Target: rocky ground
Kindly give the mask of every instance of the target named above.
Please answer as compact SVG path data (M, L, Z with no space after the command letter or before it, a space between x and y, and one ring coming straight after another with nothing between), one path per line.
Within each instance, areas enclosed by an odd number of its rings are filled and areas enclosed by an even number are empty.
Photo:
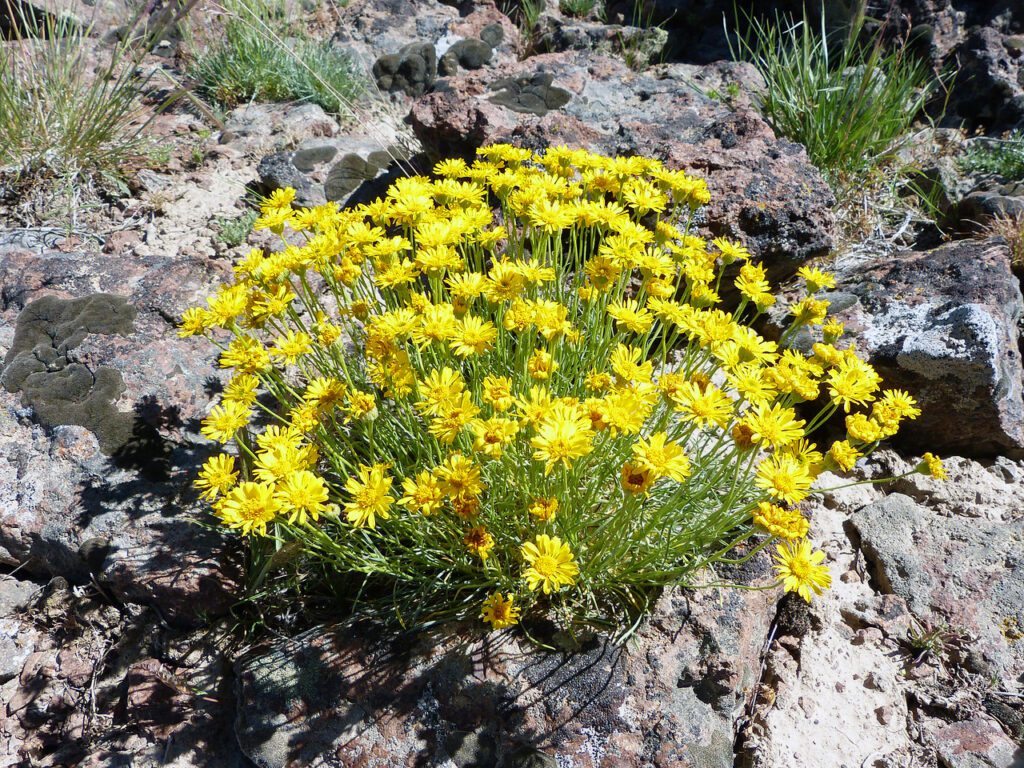
M937 245L926 228L845 245L842 211L802 147L777 137L750 105L759 80L751 67L725 62L714 32L695 40L693 28L720 28L720 3L654 2L659 27L617 27L614 5L605 23L546 13L529 48L510 19L486 1L449 5L432 0L355 0L339 14L334 40L361 60L381 91L357 118L339 122L315 106L254 104L231 111L221 126L207 125L182 102L151 125L174 152L165 167L138 172L129 192L74 232L24 225L12 211L0 233L0 610L0 765L118 766L611 766L798 768L1020 768L1024 763L1024 387L1020 348L1024 301L1005 241L972 235ZM810 607L772 592L706 590L667 593L631 644L618 649L597 638L571 656L531 652L513 633L486 636L463 630L385 641L355 625L316 626L242 645L243 613L233 609L245 574L239 545L206 528L190 478L212 449L197 428L221 382L207 344L175 335L175 319L230 272L230 259L246 247L224 245L219 230L244 211L247 193L293 185L304 202L365 200L400 169L497 140L538 147L566 142L606 153L643 153L706 176L714 199L699 221L704 233L742 238L780 281L808 261L838 271L832 306L891 385L913 391L925 409L912 432L858 468L864 480L902 473L924 449L948 455L949 482L914 476L891 486L843 487L808 508L812 539L828 553L835 587ZM1024 125L1024 21L1011 3L900 2L928 54L940 62L956 57L973 85L956 90L949 114L991 131ZM963 234L995 212L1024 208L1024 191L992 177L949 180L945 213ZM758 561L736 576L751 584L767 579L767 563ZM948 160L935 156L934 175L952 174ZM956 131L939 128L935 143L952 141Z

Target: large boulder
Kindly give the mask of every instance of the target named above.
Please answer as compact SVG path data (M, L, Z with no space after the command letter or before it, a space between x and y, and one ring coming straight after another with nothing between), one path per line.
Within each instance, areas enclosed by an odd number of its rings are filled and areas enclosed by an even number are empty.
M238 687L236 734L245 754L260 768L297 765L390 767L423 765L460 766L544 767L567 764L583 767L726 768L733 765L734 723L758 674L758 655L770 617L771 594L711 589L694 593L666 592L651 618L625 648L597 638L570 655L532 649L518 634L508 632L483 636L452 630L397 640L382 639L371 628L320 628L249 655L237 663Z
M4 355L0 392L0 562L39 576L61 576L80 583L95 577L122 600L154 605L172 620L190 624L228 610L237 580L226 539L194 524L203 511L190 482L212 448L198 433L199 423L221 381L206 342L178 338L174 322L188 305L199 302L227 269L201 259L122 258L86 252L12 250L0 253L0 354Z
M707 178L713 202L700 212L697 223L709 234L743 239L755 254L766 261L775 277L791 273L807 258L826 253L832 245L831 231L833 196L801 146L775 137L769 125L751 109L741 104L734 110L700 92L695 85L699 73L685 65L669 65L637 73L618 60L585 52L574 51L536 56L500 70L497 77L469 73L449 81L447 87L417 99L409 119L425 150L434 156L469 156L480 146L500 140L536 148L560 144L579 146L606 154L643 154ZM748 67L737 67L754 79Z
M906 251L852 264L840 272L838 287L830 296L832 316L846 323L847 329L882 376L886 386L908 390L919 401L923 414L902 428L898 439L908 448L980 456L1024 449L1024 407L1018 323L1024 310L1019 282L1011 271L1009 248L1001 238L984 241L968 240L954 242L929 251Z

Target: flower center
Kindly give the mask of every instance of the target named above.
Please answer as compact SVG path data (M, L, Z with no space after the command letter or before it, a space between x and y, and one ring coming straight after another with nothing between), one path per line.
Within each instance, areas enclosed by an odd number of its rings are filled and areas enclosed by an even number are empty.
M558 563L556 559L549 555L541 555L534 560L533 567L538 573L545 577L550 577L556 574L558 570Z
M792 560L789 564L789 569L796 578L805 582L810 574L810 565L805 559L799 558Z

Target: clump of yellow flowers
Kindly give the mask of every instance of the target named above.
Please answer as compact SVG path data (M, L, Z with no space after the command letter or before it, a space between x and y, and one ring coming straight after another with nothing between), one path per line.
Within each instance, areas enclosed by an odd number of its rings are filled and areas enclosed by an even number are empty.
M341 211L334 204L295 209L290 189L266 199L256 226L282 236L277 252L254 250L234 265L235 280L183 316L181 335L204 334L221 348L220 365L232 372L220 402L203 422L203 435L237 448L209 459L196 483L222 523L246 536L266 538L274 548L298 544L308 562L363 579L358 600L384 602L410 624L477 616L500 630L531 612L621 629L643 612L653 591L729 558L775 544L779 582L809 600L831 584L827 569L806 539L809 524L798 508L822 471L845 472L919 410L906 392L881 390L878 374L840 341L842 325L829 319L821 291L834 285L831 275L811 268L799 271L807 294L792 307L790 329L807 328L818 339L809 355L762 337L750 326L775 300L763 268L739 242L697 238L689 229L693 213L711 199L705 182L644 157L606 157L560 146L540 153L498 143L481 149L472 165L457 159L437 163L433 177L401 178L377 201ZM812 434L838 411L845 417L846 436L828 446L812 442Z

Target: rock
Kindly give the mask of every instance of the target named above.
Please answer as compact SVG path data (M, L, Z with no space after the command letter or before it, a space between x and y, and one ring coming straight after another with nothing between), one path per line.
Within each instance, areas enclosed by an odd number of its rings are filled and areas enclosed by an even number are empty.
M1024 464L1001 457L991 462L979 462L954 456L942 460L949 477L945 481L915 473L894 482L889 488L923 503L944 517L981 518L993 522L1014 520L1024 508ZM913 468L914 460L893 468L900 474Z
M34 36L38 29L47 29L49 24L70 23L85 31L99 35L108 30L110 26L132 18L134 9L130 3L123 0L10 0L0 18L0 37L11 39L16 35Z
M398 52L381 56L373 64L372 73L379 89L386 92L400 92L410 96L419 96L432 87L437 76L437 56L435 46L430 43L411 43L402 47Z
M192 524L192 519L204 513L190 482L210 451L197 429L219 380L210 348L194 339L178 339L173 322L187 306L198 303L228 268L199 260L146 257L124 260L93 253L0 251L0 329L16 329L11 336L0 335L0 352L6 351L6 364L0 376L8 390L0 391L0 562L39 576L60 575L81 583L94 576L119 599L156 605L171 621L195 624L230 607L237 576L226 538Z
M230 730L231 712L226 663L205 630L184 633L159 624L155 613L126 605L119 610L88 594L91 590L73 590L56 578L22 626L16 641L26 650L12 678L0 687L0 744L4 749L0 765L67 765L109 768L113 766L196 768L212 765L239 768L249 765L238 749ZM0 649L5 650L6 620L0 620ZM0 658L0 670L10 661L6 655ZM160 661L150 656L159 648Z
M491 103L500 105L514 112L531 114L542 117L549 112L565 105L570 101L572 93L553 85L553 76L546 72L536 72L531 74L527 74L500 79L491 84L492 95L488 98Z
M396 640L383 639L370 628L319 628L239 660L236 734L245 754L260 768L298 763L337 766L460 765L552 766L556 764L676 767L732 766L733 723L756 676L758 652L767 626L769 598L762 594L710 589L691 594L665 593L651 619L628 646L619 649L598 638L578 652L564 655L531 650L515 633L465 635L457 629Z
M0 684L5 683L19 675L26 660L36 649L36 644L39 639L39 633L28 623L17 619L7 618L0 618Z
M713 203L701 212L697 223L709 234L743 239L756 255L765 260L775 278L792 273L806 258L826 253L831 246L832 194L799 145L776 139L770 127L752 110L741 106L735 111L701 94L693 86L694 68L671 65L636 74L615 59L577 52L538 55L518 64L498 68L497 78L469 72L454 79L445 91L427 94L414 103L410 119L417 137L431 156L471 156L479 145L505 140L535 148L559 144L583 147L607 154L645 154L707 178Z
M981 128L996 133L1016 128L1024 128L1024 61L1004 45L1005 35L993 27L979 27L972 30L955 52L958 67L956 84L951 90L946 112L947 118L962 119L969 130Z
M300 143L295 150L273 154L265 158L258 167L262 191L268 195L275 190L290 186L297 190L296 201L299 205L312 206L331 201L347 204L361 187L386 175L389 170L409 156L407 144L397 127L386 121L379 121L371 128L326 139L310 139Z
M517 59L519 51L519 32L508 17L491 2L477 3L462 16L455 8L434 0L365 0L340 10L338 27L332 42L344 49L368 71L372 70L380 88L386 91L419 94L432 85L437 71L438 58L453 53L449 61L467 69L475 69L491 62L511 62ZM433 50L433 57L428 56L428 49Z
M120 375L114 368L99 366L93 370L68 356L90 334L126 334L132 331L136 313L122 297L99 293L75 299L63 299L53 296L45 296L26 305L19 315L12 345L6 356L0 382L11 393L21 392L23 403L32 408L41 422L47 426L76 425L86 427L96 435L102 449L109 455L123 448L132 436L133 419L130 414L119 412L113 405L125 389Z
M997 678L1012 686L1024 673L1024 645L1012 639L1017 628L1024 628L1024 560L1020 543L1024 538L1024 520L1018 508L1016 519L994 522L974 518L946 517L902 494L892 494L860 510L851 520L860 537L861 547L881 590L902 597L918 620L947 625L952 630L970 635L970 648L981 655Z
M312 207L326 202L323 193L322 187L318 189L298 168L293 161L293 152L280 152L269 155L261 160L257 168L260 179L261 190L265 196L276 190L290 187L296 190L295 203L301 206Z
M1024 216L1024 183L1019 182L1002 183L995 180L984 181L958 201L955 207L955 217L962 230L969 232L983 231L996 218L1010 219Z
M30 581L24 581L12 576L2 576L0 580L0 618L7 618L24 609L31 599L39 590L39 585Z
M432 46L446 35L459 18L458 10L433 0L373 0L353 4L340 10L337 30L332 41L350 53L366 70L370 70L381 57L395 55L407 46L424 43Z
M1017 325L1024 308L1018 281L1011 272L1009 251L1004 241L995 239L986 241L960 240L926 252L907 251L856 264L840 276L838 286L830 295L833 316L842 322L883 378L886 387L908 390L919 402L923 414L900 429L899 444L914 449L981 457L1024 447L1024 402L1022 398L1022 369Z
M1022 752L991 717L978 716L966 721L939 724L933 723L926 729L934 743L941 764L946 768L1012 768L1019 763Z
M255 103L233 109L227 116L218 142L223 145L232 145L245 149L268 149L272 144L280 147L293 146L301 141L335 136L340 130L338 123L319 106L311 103L287 104L270 103L264 104Z
M636 69L643 69L653 63L658 63L664 58L669 37L668 32L658 27L635 27L567 19L548 14L542 14L534 31L534 50L543 53L552 53L571 50L588 51L607 56L613 55L621 57L630 66Z
M465 38L453 44L444 55L453 57L459 66L465 69L472 70L480 69L492 59L493 49L487 42L477 38Z

